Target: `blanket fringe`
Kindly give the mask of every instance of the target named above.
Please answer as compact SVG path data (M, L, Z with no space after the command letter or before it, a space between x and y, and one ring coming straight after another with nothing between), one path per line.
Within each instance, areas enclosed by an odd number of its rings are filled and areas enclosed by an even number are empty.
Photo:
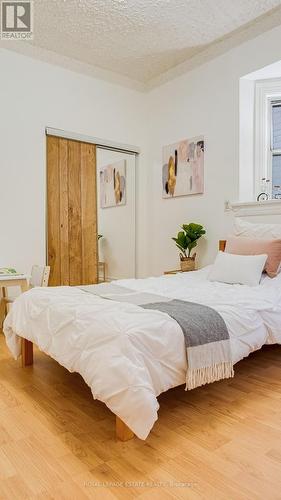
M187 372L186 385L186 390L190 390L203 385L217 381L222 379L231 378L234 376L233 362L225 362L223 363L215 364L208 367L204 367L196 369L192 369L188 368Z

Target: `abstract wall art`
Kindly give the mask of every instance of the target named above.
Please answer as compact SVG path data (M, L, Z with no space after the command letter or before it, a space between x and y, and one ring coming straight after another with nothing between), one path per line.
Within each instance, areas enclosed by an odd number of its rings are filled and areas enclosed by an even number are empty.
M168 146L163 147L162 182L162 186L163 198L169 198L197 194L202 194L204 191L204 137L200 136L189 139L186 139Z
M100 175L100 204L101 208L115 207L126 204L126 160L122 160L115 163L104 166L100 168L99 177Z

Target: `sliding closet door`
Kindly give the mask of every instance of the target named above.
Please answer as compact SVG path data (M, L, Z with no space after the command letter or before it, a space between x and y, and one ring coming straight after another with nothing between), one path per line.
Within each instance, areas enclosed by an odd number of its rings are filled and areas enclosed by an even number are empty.
M96 175L96 145L51 136L47 136L47 261L51 268L49 285L75 285L96 283L98 278L97 214Z

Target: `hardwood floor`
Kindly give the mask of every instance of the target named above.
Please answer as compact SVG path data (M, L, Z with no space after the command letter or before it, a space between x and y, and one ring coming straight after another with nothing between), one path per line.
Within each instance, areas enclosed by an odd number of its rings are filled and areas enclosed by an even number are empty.
M93 401L90 391L79 375L69 373L54 361L35 349L35 366L23 369L11 357L0 334L0 499L79 499L89 498L109 500L137 498L141 500L167 499L267 499L281 499L281 346L267 347L237 365L234 379L213 384L187 393L181 386L161 396L159 419L146 442L137 439L124 443L115 441L115 417L101 402Z

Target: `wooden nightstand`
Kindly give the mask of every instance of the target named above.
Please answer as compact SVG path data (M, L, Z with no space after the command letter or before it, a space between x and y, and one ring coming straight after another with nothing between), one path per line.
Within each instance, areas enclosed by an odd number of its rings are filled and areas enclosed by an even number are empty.
M179 269L180 270L174 270L164 271L164 275L173 274L182 273L183 271Z
M197 267L196 269L188 271L182 271L181 269L175 270L164 271L164 275L174 275L178 273L183 273L192 272L197 270Z

